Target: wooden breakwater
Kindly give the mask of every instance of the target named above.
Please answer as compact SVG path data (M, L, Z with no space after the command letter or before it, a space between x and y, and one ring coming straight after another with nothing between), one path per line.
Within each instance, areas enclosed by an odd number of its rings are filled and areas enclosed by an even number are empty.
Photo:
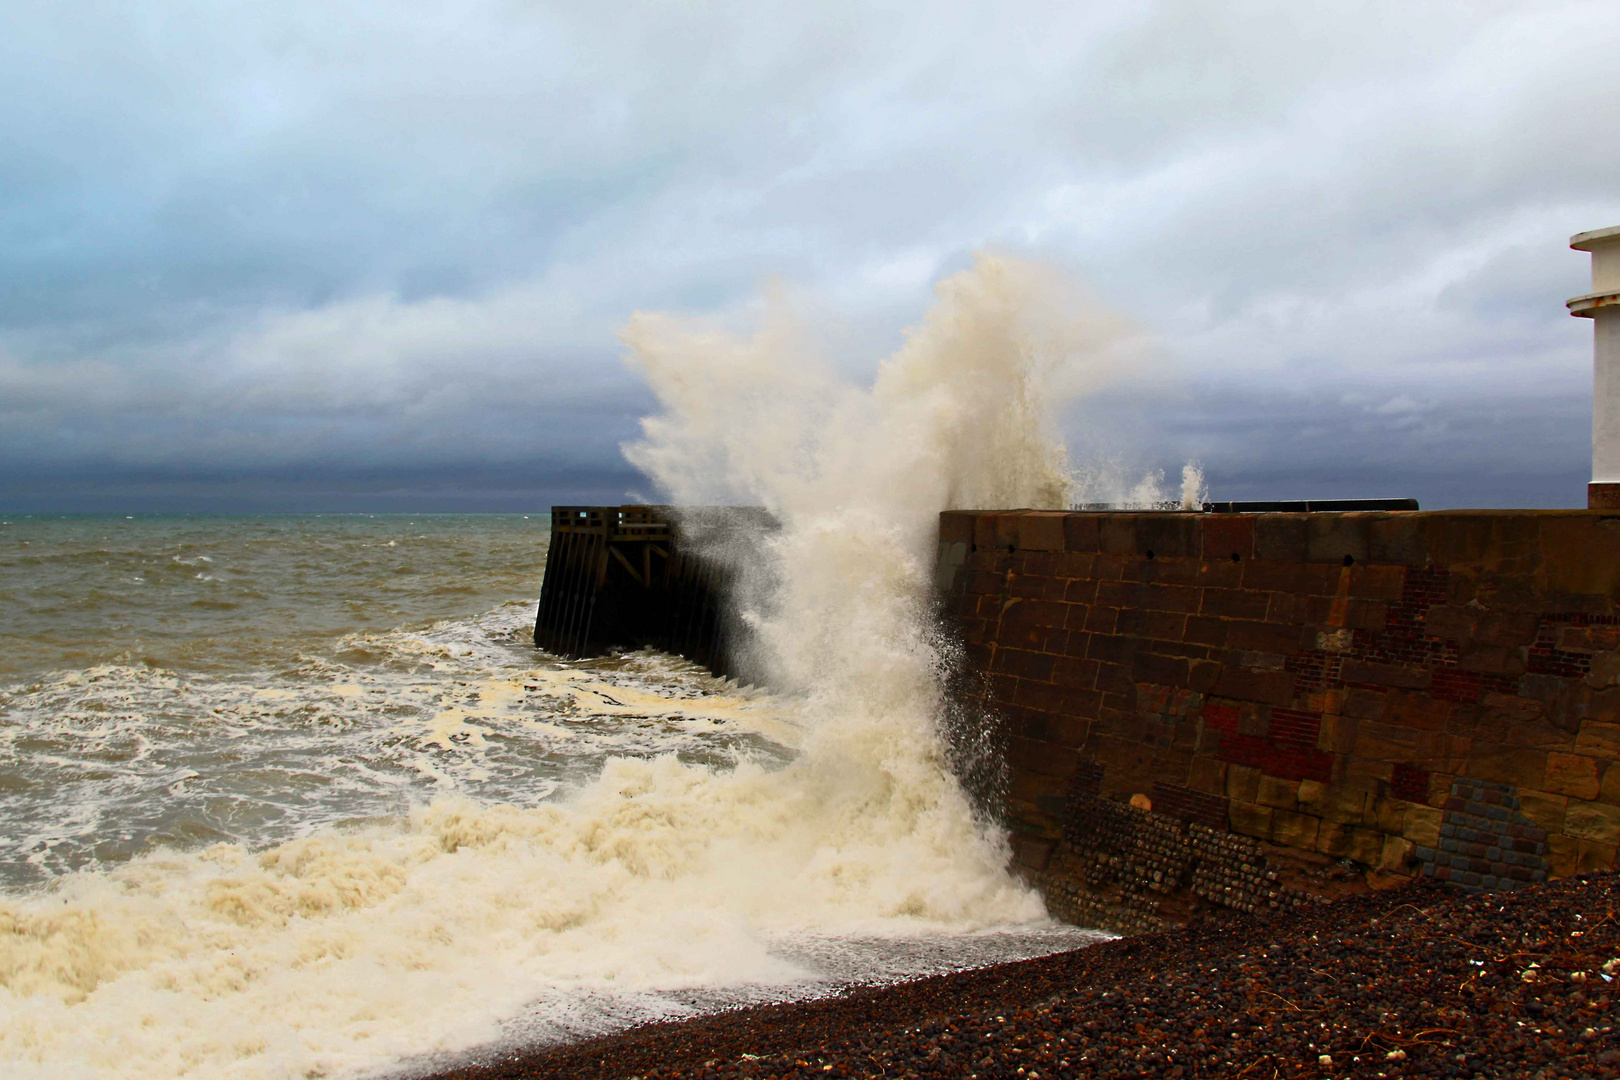
M691 659L721 676L737 677L744 633L726 603L751 545L749 539L775 527L768 514L756 508L674 508L663 506L553 506L551 537L534 634L535 646L571 660L599 656L616 649L654 648Z

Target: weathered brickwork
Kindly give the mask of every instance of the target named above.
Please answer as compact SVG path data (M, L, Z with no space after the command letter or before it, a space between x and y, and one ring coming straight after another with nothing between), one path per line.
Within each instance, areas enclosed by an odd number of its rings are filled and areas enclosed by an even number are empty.
M1497 888L1614 865L1620 838L1620 672L1620 516L1581 511L1242 515L1009 512L949 512L941 517L940 584L947 610L965 642L970 688L1005 722L1011 778L1005 804L1025 865L1053 892L1103 851L1068 823L1085 799L1150 807L1121 818L1143 837L1235 834L1263 846L1261 875L1352 865L1375 887L1425 872L1473 888ZM1122 914L1132 904L1121 885L1111 900Z

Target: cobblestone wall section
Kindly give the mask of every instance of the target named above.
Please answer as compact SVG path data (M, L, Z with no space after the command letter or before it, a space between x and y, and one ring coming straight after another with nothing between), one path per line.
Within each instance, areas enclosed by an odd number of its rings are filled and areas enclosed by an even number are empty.
M1139 805L1187 838L1194 826L1260 843L1272 867L1358 866L1375 886L1427 873L1481 889L1615 866L1620 835L1620 666L1620 516L1580 511L1228 515L1010 512L949 512L941 517L940 589L966 647L970 692L1005 723L1011 779L1006 804L1025 866L1046 880L1074 875L1056 868L1087 858L1065 834L1065 812L1086 798ZM1085 769L1095 772L1095 791L1076 796L1071 786Z

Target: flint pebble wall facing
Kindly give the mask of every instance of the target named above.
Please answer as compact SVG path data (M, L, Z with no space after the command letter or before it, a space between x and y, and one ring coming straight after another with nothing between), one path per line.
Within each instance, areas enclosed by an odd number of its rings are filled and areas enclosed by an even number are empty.
M937 582L965 648L964 693L1003 725L1009 768L1005 805L1019 859L1059 914L1131 931L1225 909L1256 910L1429 875L1471 889L1498 889L1615 865L1620 832L1620 574L1620 515L1581 511L1238 514L967 511L942 514Z

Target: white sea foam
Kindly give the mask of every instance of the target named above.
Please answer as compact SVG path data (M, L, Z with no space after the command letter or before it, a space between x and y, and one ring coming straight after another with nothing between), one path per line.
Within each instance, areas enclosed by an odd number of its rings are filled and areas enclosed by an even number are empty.
M146 854L108 872L65 874L52 888L0 904L0 1049L11 1076L272 1078L348 1075L501 1037L501 1022L602 997L628 1017L657 1011L660 991L802 984L827 972L812 943L913 939L1044 923L1040 901L1006 873L1005 840L975 812L947 769L938 729L945 652L932 628L927 590L936 512L958 505L1064 506L1068 493L1063 457L1048 425L1046 386L1062 365L1097 349L1103 327L1051 272L1013 260L985 258L939 287L939 303L868 389L843 384L810 361L781 312L751 339L663 316L637 316L625 338L666 408L631 454L670 494L692 503L728 496L769 506L783 527L760 543L745 604L774 697L694 684L679 672L514 664L456 629L358 638L343 646L371 658L362 672L341 658L310 658L242 699L235 684L197 690L248 741L265 710L311 708L365 734L349 748L368 760L330 763L363 772L391 761L445 771L447 794L395 821L316 830L256 852L238 844ZM529 725L535 751L571 758L571 724L637 751L602 755L595 776L525 806L466 797L479 781L466 762L496 762L496 744ZM755 732L708 755L658 744L658 730L692 722Z

